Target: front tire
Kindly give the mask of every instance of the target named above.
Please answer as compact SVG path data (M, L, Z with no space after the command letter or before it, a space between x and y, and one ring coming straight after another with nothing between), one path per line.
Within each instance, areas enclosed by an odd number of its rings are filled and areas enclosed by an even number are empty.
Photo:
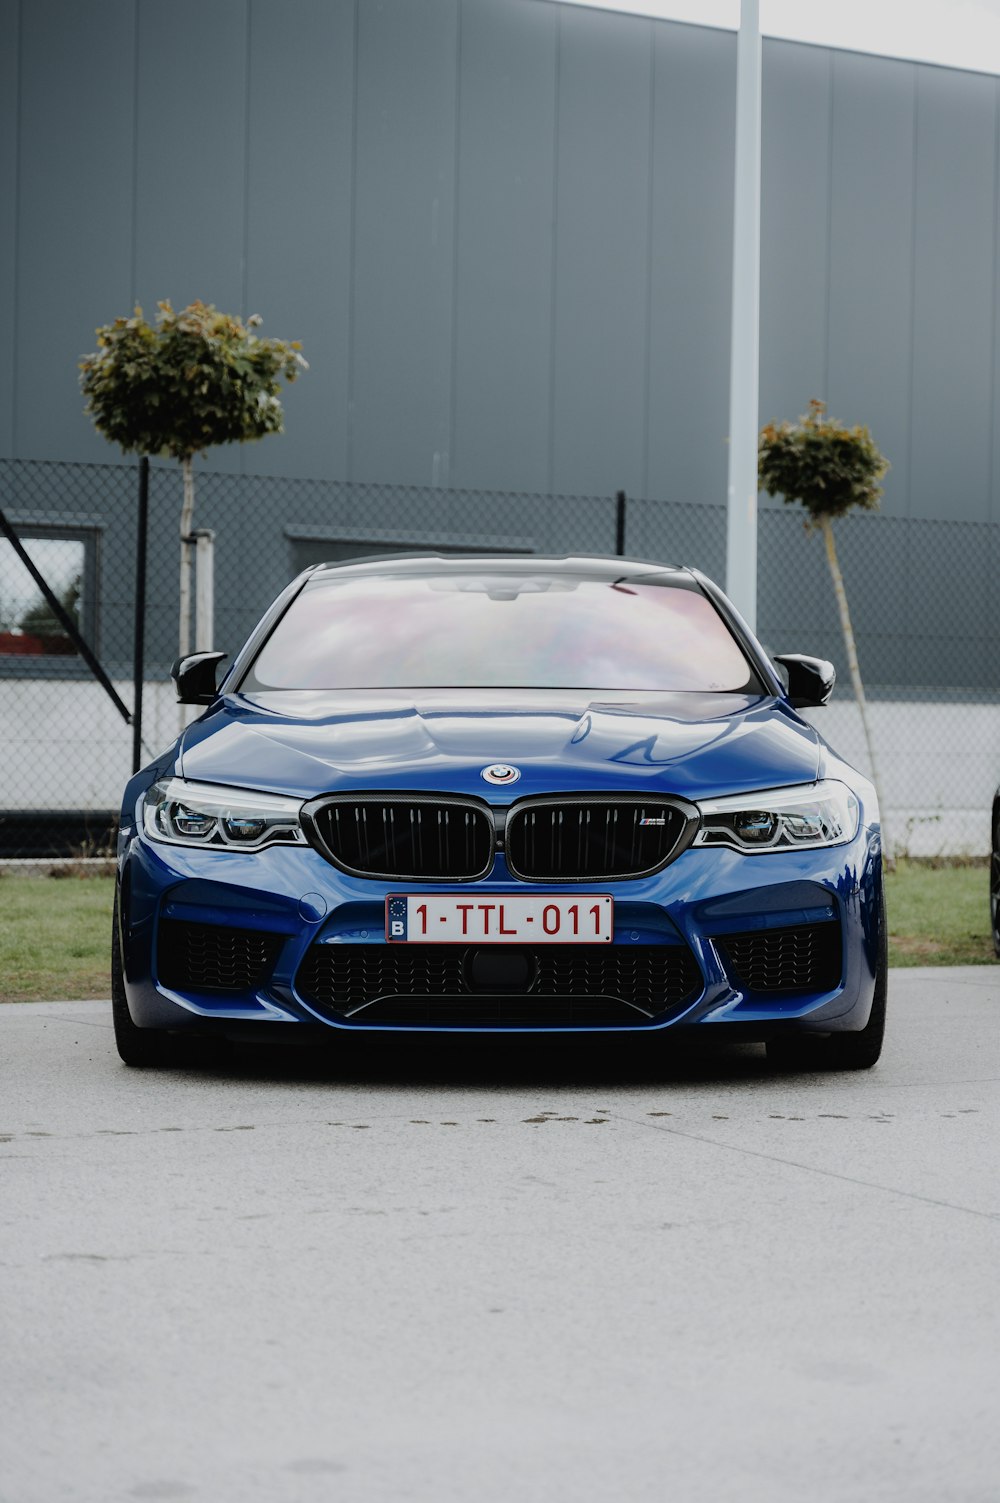
M129 1012L125 990L119 928L118 900L116 895L113 916L111 971L112 1010L115 1040L119 1055L127 1066L145 1068L169 1064L173 1057L173 1039L163 1030L136 1027Z
M888 971L888 945L884 893L880 913L881 936L872 1009L866 1026L859 1031L824 1035L793 1034L769 1040L766 1045L768 1063L775 1068L784 1071L824 1070L829 1071L871 1069L878 1061L883 1048L887 1003Z

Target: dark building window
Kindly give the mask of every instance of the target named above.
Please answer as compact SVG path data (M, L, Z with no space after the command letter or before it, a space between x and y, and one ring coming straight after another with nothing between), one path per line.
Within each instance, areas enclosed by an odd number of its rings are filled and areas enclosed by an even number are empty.
M34 661L76 657L76 650L70 637L8 540L0 537L0 670L24 671ZM96 594L98 557L96 528L68 528L35 524L17 528L26 552L66 612L91 646L97 646Z

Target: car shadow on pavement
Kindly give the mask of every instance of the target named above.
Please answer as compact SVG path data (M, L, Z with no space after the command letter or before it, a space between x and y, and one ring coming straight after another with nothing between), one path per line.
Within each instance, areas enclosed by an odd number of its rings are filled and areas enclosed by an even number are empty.
M231 1081L361 1088L406 1089L434 1087L494 1090L506 1087L552 1087L556 1088L646 1086L681 1083L757 1080L770 1074L762 1044L678 1036L602 1037L536 1036L393 1036L377 1038L344 1037L301 1044L235 1043L206 1051L190 1046L180 1052L174 1069Z

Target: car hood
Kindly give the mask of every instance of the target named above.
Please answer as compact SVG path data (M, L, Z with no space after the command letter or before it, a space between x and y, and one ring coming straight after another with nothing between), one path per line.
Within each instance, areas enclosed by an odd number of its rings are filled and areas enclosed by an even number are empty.
M819 776L823 744L817 733L781 700L733 694L665 694L593 695L585 691L516 691L516 706L510 691L370 691L293 691L226 696L183 734L179 771L188 778L308 797L327 792L361 789L473 793L503 804L532 793L629 789L699 797L807 782ZM511 763L521 772L517 783L493 788L481 778L485 766Z

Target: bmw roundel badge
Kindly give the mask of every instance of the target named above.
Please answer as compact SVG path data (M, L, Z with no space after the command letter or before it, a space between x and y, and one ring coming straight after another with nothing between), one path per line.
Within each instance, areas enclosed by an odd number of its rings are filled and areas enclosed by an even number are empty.
M505 785L517 781L521 775L519 769L508 764L493 764L481 770L481 776L488 782L495 785Z

